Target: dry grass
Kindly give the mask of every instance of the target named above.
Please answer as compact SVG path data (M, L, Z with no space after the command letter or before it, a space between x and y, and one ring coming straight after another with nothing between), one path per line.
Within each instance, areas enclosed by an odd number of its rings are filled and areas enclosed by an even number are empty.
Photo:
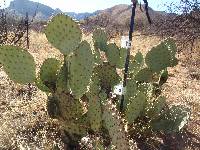
M47 115L46 104L47 96L35 87L29 89L27 85L23 86L17 85L10 81L5 73L1 69L0 71L0 144L0 149L37 149L35 148L44 149L51 149L55 143L59 143L62 150L63 146L60 137L59 128L56 122L51 120ZM200 83L198 78L191 77L191 68L186 68L184 63L186 59L182 53L178 57L180 61L179 65L174 68L170 69L170 77L164 88L164 93L167 95L169 104L179 104L184 105L190 108L192 112L192 116L188 125L188 131L192 135L188 138L192 138L197 143L200 138L200 119L199 121L200 113ZM62 59L62 55L47 42L45 35L41 33L31 32L31 43L29 52L34 56L38 70L42 63L46 58L51 57ZM161 38L156 37L152 37L138 36L134 38L133 44L133 48L131 52L134 55L139 50L145 54L151 47L158 44ZM199 148L192 143L187 145L187 149L197 149ZM193 65L193 74L199 75L200 73ZM91 38L89 35L88 37L83 38L91 42ZM198 55L192 58L199 59ZM119 44L119 39L114 40ZM31 92L31 100L28 94ZM197 52L200 50L197 47Z

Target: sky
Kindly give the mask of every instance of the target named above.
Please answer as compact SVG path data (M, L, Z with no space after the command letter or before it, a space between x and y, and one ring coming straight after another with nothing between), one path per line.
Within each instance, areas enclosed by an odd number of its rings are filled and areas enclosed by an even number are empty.
M33 0L31 1L39 2L43 4L47 5L55 9L55 8L59 8L60 9L64 12L75 12L79 13L82 12L93 12L97 10L100 10L108 8L118 4L131 4L131 0ZM166 6L165 8L164 5L167 1L167 3L179 1L177 0L148 0L149 4L149 6L155 10L159 10L162 11L166 10ZM6 5L8 6L11 0L5 0L6 1ZM0 4L3 4L3 0L0 0ZM143 2L143 0L138 0L141 1Z

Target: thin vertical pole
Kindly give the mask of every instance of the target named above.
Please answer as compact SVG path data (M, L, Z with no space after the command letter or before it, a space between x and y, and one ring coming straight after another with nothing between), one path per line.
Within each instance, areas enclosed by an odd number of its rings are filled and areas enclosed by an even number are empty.
M124 77L123 82L123 90L125 89L127 82L128 73L130 58L130 52L131 48L132 36L134 30L135 20L135 16L136 4L137 4L136 0L132 0L133 5L132 8L132 12L130 25L129 36L129 40L128 44L127 55L125 65ZM123 110L124 98L124 91L122 94L120 108L120 112L124 111Z
M25 27L26 25L26 37L27 47L29 50L29 23L28 12L26 12Z

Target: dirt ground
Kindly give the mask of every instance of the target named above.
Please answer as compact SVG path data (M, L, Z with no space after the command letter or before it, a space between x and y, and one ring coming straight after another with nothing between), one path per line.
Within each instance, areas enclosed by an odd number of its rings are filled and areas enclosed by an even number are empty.
M52 149L53 145L62 149L63 145L61 141L59 129L56 120L51 120L48 116L46 108L46 104L47 96L35 87L31 85L24 85L26 86L17 85L10 81L4 71L0 68L0 149L40 149ZM194 65L188 68L185 62L185 59L189 59L186 54L180 53L176 56L180 59L179 64L175 67L170 69L170 77L164 88L164 92L168 99L170 105L174 104L176 105L180 104L190 108L191 110L191 117L186 129L181 134L173 136L173 138L168 141L172 149L189 150L196 150L200 149L200 77L200 68ZM31 32L31 43L29 52L33 55L38 69L46 58L52 57L62 59L62 55L47 42L45 35L41 33ZM161 38L156 37L135 36L133 43L133 48L131 52L134 55L139 50L145 54L151 47L158 44ZM91 40L91 37L85 37L86 40ZM119 44L119 39L114 40ZM197 51L200 50L197 45ZM196 63L200 62L200 58Z

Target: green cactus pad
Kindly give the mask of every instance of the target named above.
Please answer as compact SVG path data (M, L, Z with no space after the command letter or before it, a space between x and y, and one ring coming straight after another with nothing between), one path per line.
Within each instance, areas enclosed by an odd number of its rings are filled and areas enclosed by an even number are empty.
M32 83L36 80L35 65L34 59L31 54L27 51L18 47L12 46L0 46L0 62L3 66L4 71L6 72L10 79L17 83L21 84Z
M121 48L120 47L119 52L120 57L117 65L117 68L122 69L124 68L126 60L127 54L127 49L123 48Z
M70 17L63 14L58 14L49 22L45 30L45 33L48 40L55 48L59 49L62 54L67 55L71 53L72 51L76 49L81 41L82 35L81 31L77 23L70 18Z
M57 80L56 83L56 87L57 91L61 92L64 91L68 91L69 93L70 89L68 83L69 79L69 75L68 71L69 73L68 69L67 64L64 64L61 68L59 73L58 74Z
M125 111L127 107L127 104L129 104L130 100L136 96L138 92L137 88L137 84L135 80L133 79L128 79L127 82L125 96L124 103L124 107L123 105Z
M145 109L146 101L146 96L141 92L139 92L135 97L131 99L130 103L128 104L127 109L125 113L125 116L128 122L128 123L132 124L133 123L135 119L137 119L144 110Z
M127 138L126 133L124 129L123 123L121 122L120 115L114 107L113 109L113 105L111 101L108 101L104 106L103 114L103 118L105 125L106 128L108 129L111 140L111 144L116 148L113 149L120 150L128 150L129 148L129 144Z
M101 126L102 118L101 105L100 100L98 96L99 95L91 95L89 98L89 104L88 113L88 117L90 121L91 129L95 131L99 131L99 130Z
M94 68L94 73L96 74L100 81L100 84L101 88L106 90L112 88L120 82L120 78L118 74L117 73L116 68L112 66L108 63L105 63L105 62L101 65L99 65Z
M161 96L157 98L150 109L148 111L148 116L151 118L153 118L159 115L166 104L166 98L162 96Z
M91 129L95 131L99 131L99 130L101 126L102 118L101 103L100 99L98 95L99 95L100 89L98 79L94 78L96 77L94 75L92 78L92 81L90 85L90 89L88 93L87 94L89 100L89 104L88 111L87 115L90 122Z
M153 72L148 68L145 68L141 70L136 74L135 79L136 81L141 82L148 82L152 81L153 76Z
M106 33L102 30L100 29L96 29L93 33L93 37L94 47L98 49L100 49L100 50L105 52L107 49L107 39L108 41Z
M69 133L69 134L73 135L74 134L84 136L88 135L87 134L87 128L83 125L79 125L81 124L65 121L67 122L62 123L62 125L63 129Z
M48 113L51 118L57 118L60 114L58 104L58 99L57 101L56 97L52 96L49 96L47 102L47 109Z
M189 119L190 115L190 110L181 106L173 106L168 110L164 111L160 117L154 120L152 120L151 125L153 129L153 130L158 131L163 131L167 133L179 132L187 123Z
M56 87L56 82L58 73L61 67L61 65L59 61L54 58L49 58L45 60L42 65L40 69L40 78L43 84L47 86L50 90L55 91Z
M175 56L176 48L173 44L172 46L169 44L173 42L165 41L160 43L162 44L157 45L159 46L154 47L147 53L145 61L147 65L151 70L155 72L159 72L164 69L168 67L172 67L176 65L177 65L178 61L176 57Z
M119 64L120 56L119 47L118 49L117 45L112 43L113 44L108 44L107 49L107 51L105 53L107 57L108 61L110 64L110 65L114 66L118 66L116 65Z
M72 92L76 97L77 98L81 98L83 94L87 92L87 87L91 78L93 70L94 61L92 51L91 51L89 43L88 43L85 41L83 41L80 45L74 52L74 54L71 59L70 72L70 81L69 81Z
M60 112L62 120L69 121L76 120L76 119L81 117L83 113L83 110L82 105L79 100L74 98L71 94L64 92L60 93L56 93L56 95L55 95L58 100L58 105Z
M130 60L129 68L129 72L134 75L135 75L143 68L144 64L144 60L143 56L141 52L137 52L135 56Z
M162 86L165 82L166 84L166 82L168 78L168 72L166 68L165 70L161 71L160 76L159 82L159 86Z
M37 78L36 82L35 83L38 89L39 89L44 92L49 93L51 93L51 90L45 85L43 83L41 80L42 79Z
M176 43L175 42L172 38L169 38L167 39L163 42L167 45L165 46L168 46L168 48L170 51L172 56L175 56L177 51Z

